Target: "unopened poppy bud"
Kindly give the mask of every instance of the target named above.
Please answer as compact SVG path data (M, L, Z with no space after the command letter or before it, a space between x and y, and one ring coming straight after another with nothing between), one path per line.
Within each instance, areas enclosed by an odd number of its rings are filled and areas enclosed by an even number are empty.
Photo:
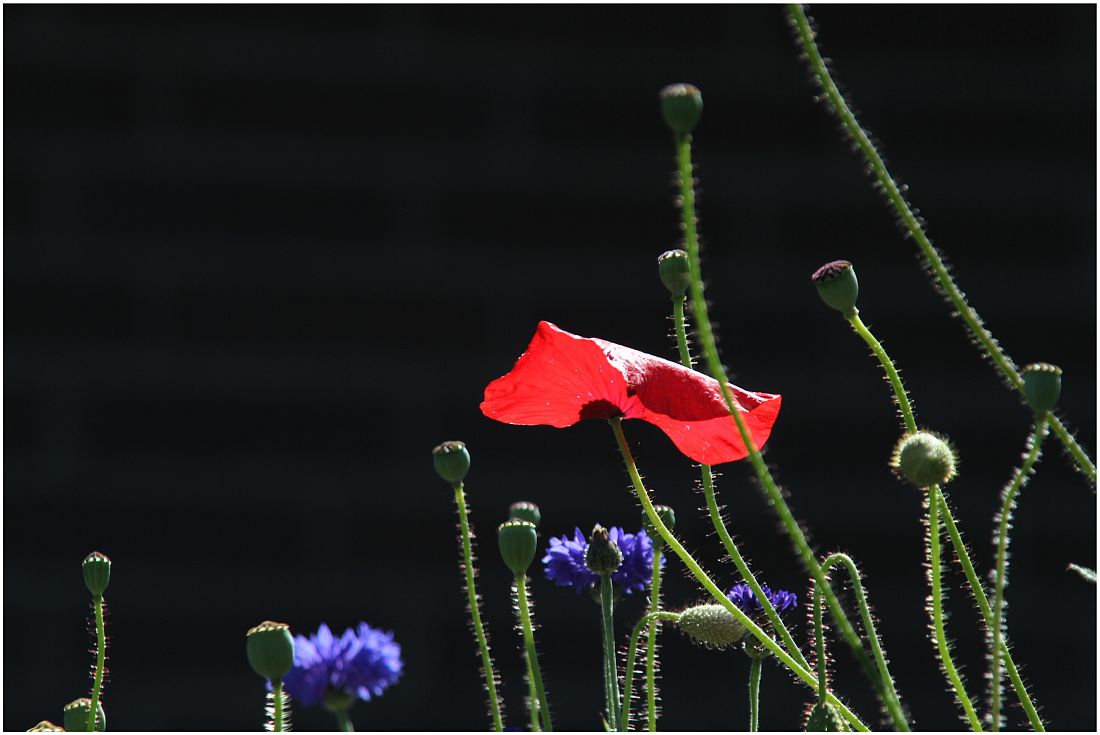
M847 317L853 316L857 312L855 307L858 295L858 281L851 263L844 260L837 260L826 264L817 269L810 278L815 285L822 300L831 307L841 312Z
M693 131L700 119L703 107L703 102L700 90L693 85L680 83L667 86L661 90L660 95L663 116L667 125L678 135L686 135Z
M87 732L89 715L91 710L91 700L87 698L78 698L63 707L63 724L65 731L76 732ZM106 719L102 702L98 702L95 724L95 731L106 731Z
M720 604L701 604L687 609L682 612L677 622L681 630L691 638L707 647L723 647L738 642L744 635L746 630L742 623L728 610Z
M514 518L498 526L498 542L501 554L506 566L516 575L524 575L533 561L537 550L537 539L538 535L535 526L532 522L518 518Z
M673 249L662 254L657 258L660 279L672 295L682 297L690 287L691 279L689 257L685 251L680 249Z
M599 575L611 575L622 565L624 557L617 545L611 541L608 530L597 524L593 529L584 558L586 566L593 572Z
M1026 366L1022 372L1025 396L1029 404L1035 413L1041 415L1047 413L1055 407L1060 395L1062 370L1057 366L1045 363L1034 363Z
M294 655L294 642L287 624L270 621L266 621L246 631L246 652L249 663L255 672L268 680L277 681L283 678L293 667Z
M520 519L528 521L537 527L541 522L541 513L539 508L535 503L528 501L519 501L510 505L509 514L510 519Z
M676 520L674 510L670 507L666 505L655 505L654 510L664 525L670 532L674 531ZM642 521L643 527L651 540L655 549L663 549L665 545L664 539L652 524L647 514L643 514Z
M461 483L467 475L470 465L470 456L464 443L459 441L447 441L432 449L434 467L438 474L445 480L453 485Z
M898 475L920 488L947 483L956 475L956 458L952 448L944 438L927 431L904 435L896 445L890 464Z
M98 551L94 551L82 561L83 576L86 586L93 597L101 597L107 588L110 580L111 562L107 556Z
M848 732L849 728L837 709L830 703L826 701L818 701L809 712L805 725L805 732Z
M43 720L31 728L25 731L27 732L64 732L64 728L47 720Z

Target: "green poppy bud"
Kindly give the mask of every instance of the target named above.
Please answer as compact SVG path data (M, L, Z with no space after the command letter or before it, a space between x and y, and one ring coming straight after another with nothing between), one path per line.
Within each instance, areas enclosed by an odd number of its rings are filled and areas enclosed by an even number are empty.
M845 732L849 731L847 724L836 708L830 703L826 701L819 701L811 709L805 723L805 732Z
M899 476L920 488L945 484L955 477L957 460L952 448L945 439L931 432L922 431L903 436L896 445L890 464Z
M470 456L464 443L459 441L447 441L434 448L432 452L435 469L442 478L453 485L461 483L467 475L470 465Z
M665 544L664 540L650 521L648 514L643 513L642 520L643 527L654 545L654 548L659 550L664 548ZM674 531L676 520L674 511L671 507L664 505L655 505L654 509L662 522L669 531Z
M528 521L537 527L541 522L541 513L539 508L535 503L528 501L519 501L510 505L509 514L509 519L520 519Z
M720 604L703 604L688 608L681 613L677 623L680 629L693 640L709 648L718 648L727 646L737 642L744 636L746 630L742 623L728 610Z
M25 731L28 732L64 732L65 730L60 726L47 720L43 720L31 728Z
M608 530L597 524L594 528L589 539L589 544L585 552L585 564L593 572L600 575L611 575L622 565L624 557L617 545L611 541Z
M63 707L64 728L66 731L87 732L89 715L91 708L91 700L87 698L78 698ZM97 708L95 731L106 731L106 721L105 712L100 701Z
M535 525L529 521L518 518L514 518L498 526L498 542L501 554L506 566L517 576L525 574L533 561L537 550L537 533Z
M822 265L810 278L815 285L822 300L831 307L841 312L847 317L853 316L858 312L855 307L858 295L858 281L851 263L843 260L838 260Z
M270 621L266 621L246 631L246 652L249 663L255 672L266 679L273 681L281 680L293 667L294 655L294 642L287 624Z
M691 279L689 257L685 251L680 249L673 249L662 254L657 258L660 280L672 295L682 297L690 287Z
M660 93L662 113L666 123L676 135L683 135L690 134L698 123L702 113L703 102L700 90L691 84L674 84L665 87Z
M110 580L111 560L105 555L98 551L94 551L82 561L82 568L85 584L92 596L97 598L101 597L107 588Z
M1036 414L1042 415L1052 410L1056 405L1060 395L1062 370L1057 366L1045 363L1035 363L1025 367L1022 372L1025 396L1030 406Z

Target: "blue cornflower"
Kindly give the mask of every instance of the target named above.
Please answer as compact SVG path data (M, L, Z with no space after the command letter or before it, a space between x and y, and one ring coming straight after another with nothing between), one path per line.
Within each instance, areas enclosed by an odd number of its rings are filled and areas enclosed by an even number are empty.
M547 578L560 586L573 586L578 592L594 587L600 578L585 565L585 552L588 546L588 541L578 528L571 539L567 536L550 538L546 554L542 560ZM623 555L623 562L619 569L612 574L612 580L618 589L627 594L644 591L651 584L654 547L644 528L633 534L624 532L620 527L611 527L609 533L611 541L616 544ZM661 561L662 567L666 561L662 555Z
M297 634L295 641L294 666L284 678L284 688L293 699L306 706L315 706L321 703L327 695L370 701L373 696L378 696L401 676L403 667L400 645L394 641L392 633L377 630L362 621L356 629L350 628L337 639L326 624L321 624L316 634L309 637Z
M762 603L755 595L752 590L747 584L742 583L736 585L729 590L727 597L743 612L749 616L763 611ZM779 614L797 605L797 594L781 590L772 591L768 585L764 584L760 588Z

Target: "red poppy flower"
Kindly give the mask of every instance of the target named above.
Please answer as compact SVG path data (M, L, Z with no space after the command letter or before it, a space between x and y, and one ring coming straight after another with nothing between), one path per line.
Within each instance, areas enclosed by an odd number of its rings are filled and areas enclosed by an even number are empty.
M568 427L583 419L608 419L616 417L645 420L665 432L682 453L700 463L713 465L741 459L749 455L720 391L718 381L676 363L599 339L577 337L543 320L525 353L520 357L511 372L487 385L481 409L485 416L508 424ZM766 443L781 406L781 396L744 390L730 385L757 448Z

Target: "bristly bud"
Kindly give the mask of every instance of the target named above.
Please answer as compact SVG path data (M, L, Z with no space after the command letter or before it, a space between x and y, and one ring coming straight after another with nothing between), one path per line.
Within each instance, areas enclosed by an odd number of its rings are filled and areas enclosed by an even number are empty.
M674 511L670 506L664 505L655 505L654 510L664 525L670 532L674 532L676 520ZM647 514L643 513L642 520L643 527L657 550L663 550L665 543L663 539L651 522Z
M697 642L709 648L718 648L728 646L742 639L746 630L740 621L728 610L720 604L702 604L688 608L681 613L677 623L684 633Z
M690 266L688 253L681 249L675 249L664 252L657 259L660 280L672 295L678 297L684 297L691 284Z
M819 701L811 709L805 723L805 732L848 732L849 728L837 709L830 703L826 701Z
M931 432L921 431L914 434L907 434L900 439L895 448L890 465L900 477L922 489L935 484L945 484L955 477L957 460L953 449L945 439Z
M1024 385L1024 394L1033 411L1040 416L1049 412L1055 407L1060 396L1062 369L1057 366L1046 363L1034 363L1026 366L1021 373Z
M459 441L447 441L434 448L432 451L435 470L444 480L454 485L461 483L465 478L470 468L470 456L464 443Z
M89 716L91 708L91 700L87 698L78 698L63 707L63 714L64 730L74 732L87 732ZM101 701L98 705L95 724L95 731L106 731L106 718L104 709Z
M534 559L537 550L538 536L535 524L529 521L518 518L514 518L498 526L498 542L501 554L506 566L517 576L525 575Z
M83 576L87 588L93 597L101 598L110 583L111 560L105 555L98 551L94 551L82 561Z
M666 123L676 135L686 135L692 132L698 123L703 109L703 102L700 90L693 85L680 83L667 86L661 90L660 94L662 113Z
M753 659L764 659L771 655L771 651L759 640L754 636L747 638L742 645L743 650L746 655Z
M246 631L246 652L249 663L256 673L271 681L279 681L293 668L294 654L294 642L287 624L270 621L266 621Z
M528 501L519 501L512 504L509 509L509 519L520 519L528 521L538 527L541 522L541 513L539 507L535 503Z
M43 720L31 728L25 731L28 732L64 732L65 730L60 726L47 720Z
M839 260L827 263L815 271L811 277L822 300L829 306L841 312L847 317L852 317L857 313L856 304L859 289L858 282L853 266L849 261Z
M586 566L593 572L599 575L610 575L617 571L622 564L624 559L622 552L610 539L609 531L597 523L591 534L584 558Z

